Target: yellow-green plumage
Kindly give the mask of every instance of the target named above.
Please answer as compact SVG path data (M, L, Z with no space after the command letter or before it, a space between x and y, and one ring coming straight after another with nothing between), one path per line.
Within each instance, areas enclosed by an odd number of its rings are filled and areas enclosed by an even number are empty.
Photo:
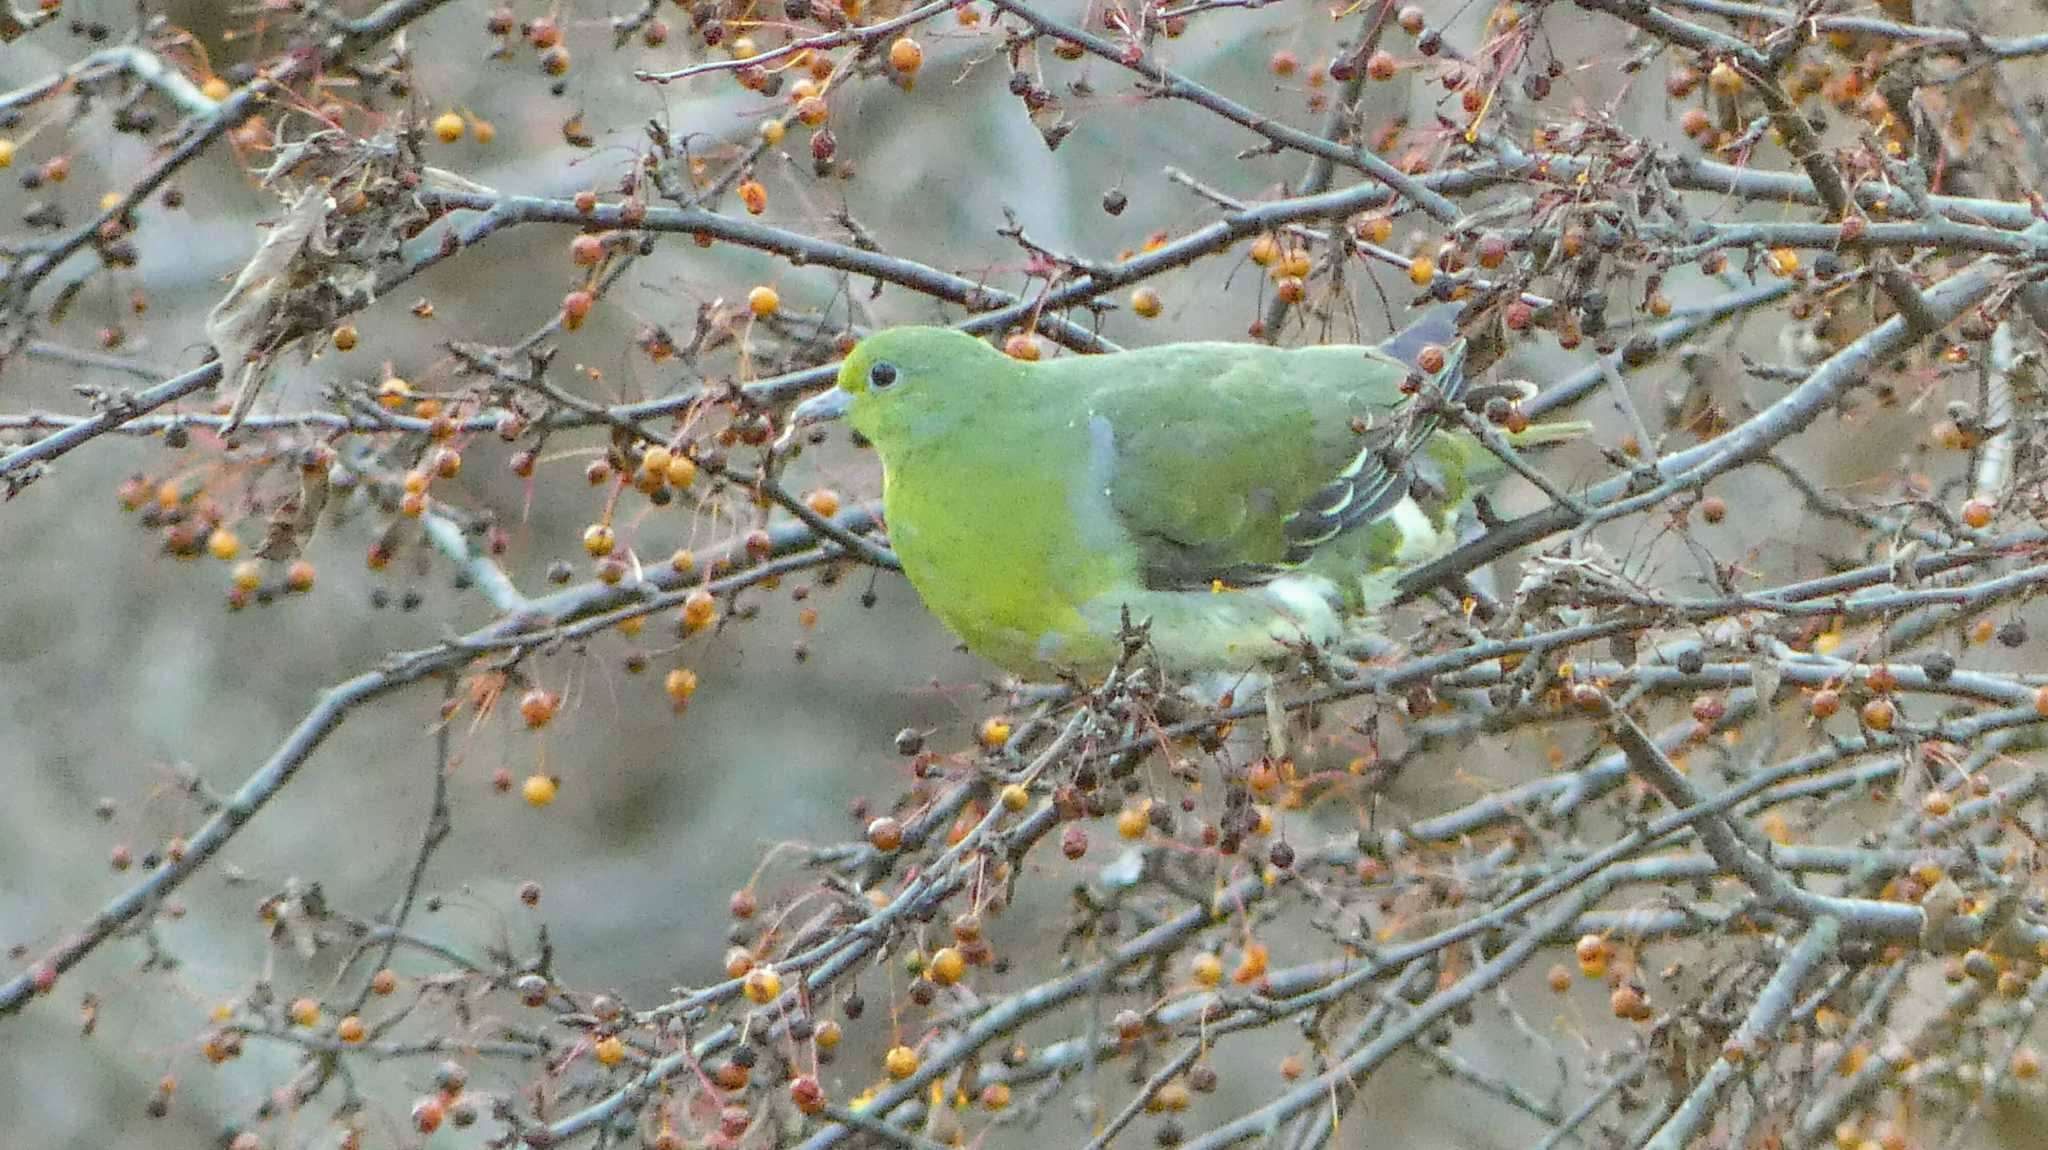
M1439 554L1448 544L1447 518L1472 488L1491 480L1500 464L1464 432L1427 433L1439 422L1412 409L1413 387L1454 386L1458 347L1451 346L1443 378L1431 381L1379 350L1351 345L1282 349L1208 342L1026 364L949 328L898 328L870 336L847 357L837 389L807 404L799 419L842 414L879 453L885 473L884 509L891 545L925 602L972 650L1018 675L1099 674L1117 658L1122 618L1146 623L1161 663L1176 671L1249 670L1305 643L1328 644L1341 636L1350 617L1371 610L1388 572ZM1435 498L1428 513L1408 493L1417 475Z

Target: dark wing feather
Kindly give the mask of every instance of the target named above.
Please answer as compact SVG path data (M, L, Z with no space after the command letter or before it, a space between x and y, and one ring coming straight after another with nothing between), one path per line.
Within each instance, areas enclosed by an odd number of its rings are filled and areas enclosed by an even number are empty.
M1339 473L1285 520L1288 565L1305 563L1319 546L1350 530L1382 517L1408 495L1413 474L1408 462L1440 427L1442 418L1436 404L1420 404L1404 410L1389 427L1361 436L1360 451ZM1441 403L1461 403L1466 384L1462 369L1464 347L1455 328L1461 305L1449 304L1438 307L1379 346L1381 351L1410 366L1415 390L1434 386ZM1424 348L1433 345L1446 351L1445 363L1434 380L1429 379L1418 362Z

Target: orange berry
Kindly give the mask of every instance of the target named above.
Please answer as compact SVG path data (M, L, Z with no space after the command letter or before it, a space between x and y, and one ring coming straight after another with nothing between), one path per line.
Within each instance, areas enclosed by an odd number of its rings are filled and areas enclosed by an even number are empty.
M2021 1080L2029 1081L2039 1076L2041 1071L2041 1059L2037 1050L2030 1046L2021 1046L2014 1052L2010 1066L2014 1077Z
M1768 254L1766 262L1772 272L1782 277L1792 276L1800 268L1800 258L1796 251L1788 247L1773 248Z
M358 1016L351 1015L343 1018L336 1025L336 1037L341 1042L352 1045L361 1043L367 1035L366 1026Z
M686 455L679 452L674 453L665 470L665 476L669 485L678 489L687 488L693 484L698 470L695 462Z
M924 54L920 44L916 40L906 36L898 38L891 44L888 55L890 65L897 71L906 75L915 74L922 66Z
M678 667L669 671L664 682L665 693L675 702L679 704L686 702L697 690L699 683L698 677L695 672L687 668Z
M791 1080L788 1090L791 1101L802 1114L815 1115L826 1109L827 1098L817 1079L808 1075L803 1075Z
M1222 974L1222 963L1220 958L1213 953L1203 952L1195 957L1191 964L1190 972L1192 980L1200 986L1213 987L1220 982Z
M991 750L999 750L1008 743L1012 733L1012 727L1009 722L999 717L991 717L983 721L977 731L977 738L983 746Z
M1809 703L1810 714L1819 719L1829 718L1838 712L1840 705L1840 695L1835 689L1825 688L1814 693Z
M1436 261L1427 256L1416 256L1409 262L1408 273L1412 283L1419 288L1427 288L1434 279L1437 271Z
M465 133L467 126L465 121L459 113L451 110L442 113L434 119L432 126L435 135L442 143L454 143L461 139Z
M582 538L583 545L587 553L594 557L602 558L612 553L616 544L615 534L609 525L602 523L594 523L587 527Z
M576 289L565 294L561 306L561 316L564 328L573 331L579 329L594 306L595 298L594 293L586 289Z
M416 1102L411 1113L413 1124L418 1131L424 1134L431 1134L441 1126L446 1113L445 1103L437 1096L429 1095Z
M1887 699L1880 698L1869 700L1861 709L1862 722L1873 731L1886 732L1891 731L1896 719L1896 707Z
M1269 62L1271 69L1275 75L1283 77L1290 77L1299 69L1299 59L1294 52L1283 49L1273 53Z
M359 339L359 332L352 324L342 324L334 328L331 334L331 342L336 349L343 352L351 351L357 346Z
M1368 59L1366 69L1369 77L1377 81L1392 80L1399 72L1399 63L1392 54L1382 49L1372 53Z
M1011 334L1005 341L1003 352L1013 358L1027 362L1033 362L1041 359L1042 351L1037 338L1027 333L1020 332Z
M1989 499L1974 498L1967 501L1962 507L1962 518L1966 525L1974 529L1986 528L1992 521L1996 507Z
M739 184L738 193L744 206L750 214L759 215L764 212L768 201L767 191L761 183L750 178Z
M1645 996L1641 990L1630 984L1625 982L1612 990L1610 997L1610 1010L1616 1017L1631 1020L1640 1020L1650 1017L1652 1011Z
M1131 295L1131 306L1134 312L1142 318L1150 319L1159 316L1163 309L1163 303L1157 291L1147 286L1136 289Z
M528 777L524 782L521 789L522 797L531 805L537 808L543 808L551 804L557 796L559 785L554 776L537 773Z
M1741 75L1727 60L1716 61L1711 69L1708 78L1708 83L1713 89L1726 95L1734 94L1742 88L1743 82Z
M794 113L799 121L809 127L817 127L822 125L828 120L830 113L829 106L821 96L810 96L799 101L795 106Z
M593 1046L593 1052L598 1062L606 1067L615 1066L624 1059L625 1047L621 1039L615 1035L609 1035L597 1041Z
M743 991L748 1000L757 1005L767 1005L774 1002L781 996L783 988L780 976L770 965L763 964L752 969L744 976Z
M681 619L684 627L691 632L701 630L711 625L717 617L717 610L715 601L709 592L699 588L691 592L686 596L681 613Z
M912 1048L899 1044L889 1049L885 1056L884 1065L885 1071L892 1079L901 1080L909 1077L917 1071L920 1061L919 1056Z
M1119 835L1123 838L1131 840L1142 839L1146 835L1149 825L1148 813L1143 805L1126 806L1119 812L1116 824Z
M774 314L780 307L779 295L774 288L764 285L757 285L749 291L747 299L749 311L755 316L764 318Z
M965 959L961 951L956 947L949 946L941 948L933 954L925 969L925 973L932 982L942 986L954 985L965 974Z
M890 816L881 816L871 821L867 829L867 838L871 846L880 851L893 852L902 845L903 831L900 821Z
M310 997L301 997L294 1000L288 1008L288 1016L294 1025L309 1028L319 1024L320 1010L318 1003Z
M1268 951L1263 943L1253 942L1246 946L1239 963L1232 973L1232 980L1241 985L1249 985L1264 977L1268 964Z
M830 517L837 514L841 506L840 498L836 492L828 488L818 488L804 495L804 502L811 511L823 517Z

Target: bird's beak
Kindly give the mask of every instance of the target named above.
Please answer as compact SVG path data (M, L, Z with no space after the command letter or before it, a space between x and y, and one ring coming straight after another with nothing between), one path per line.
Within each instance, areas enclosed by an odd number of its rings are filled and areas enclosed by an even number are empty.
M845 415L852 402L852 394L840 387L834 386L827 390L811 397L798 405L791 412L790 426L794 428L838 419Z

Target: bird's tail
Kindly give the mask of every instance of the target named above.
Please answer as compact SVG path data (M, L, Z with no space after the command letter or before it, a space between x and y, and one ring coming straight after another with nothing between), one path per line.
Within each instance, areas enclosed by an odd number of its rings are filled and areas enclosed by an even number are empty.
M1450 302L1431 307L1407 326L1396 332L1379 345L1381 351L1404 363L1415 366L1422 348L1433 344L1448 350L1460 341L1458 322L1464 309L1463 303Z

